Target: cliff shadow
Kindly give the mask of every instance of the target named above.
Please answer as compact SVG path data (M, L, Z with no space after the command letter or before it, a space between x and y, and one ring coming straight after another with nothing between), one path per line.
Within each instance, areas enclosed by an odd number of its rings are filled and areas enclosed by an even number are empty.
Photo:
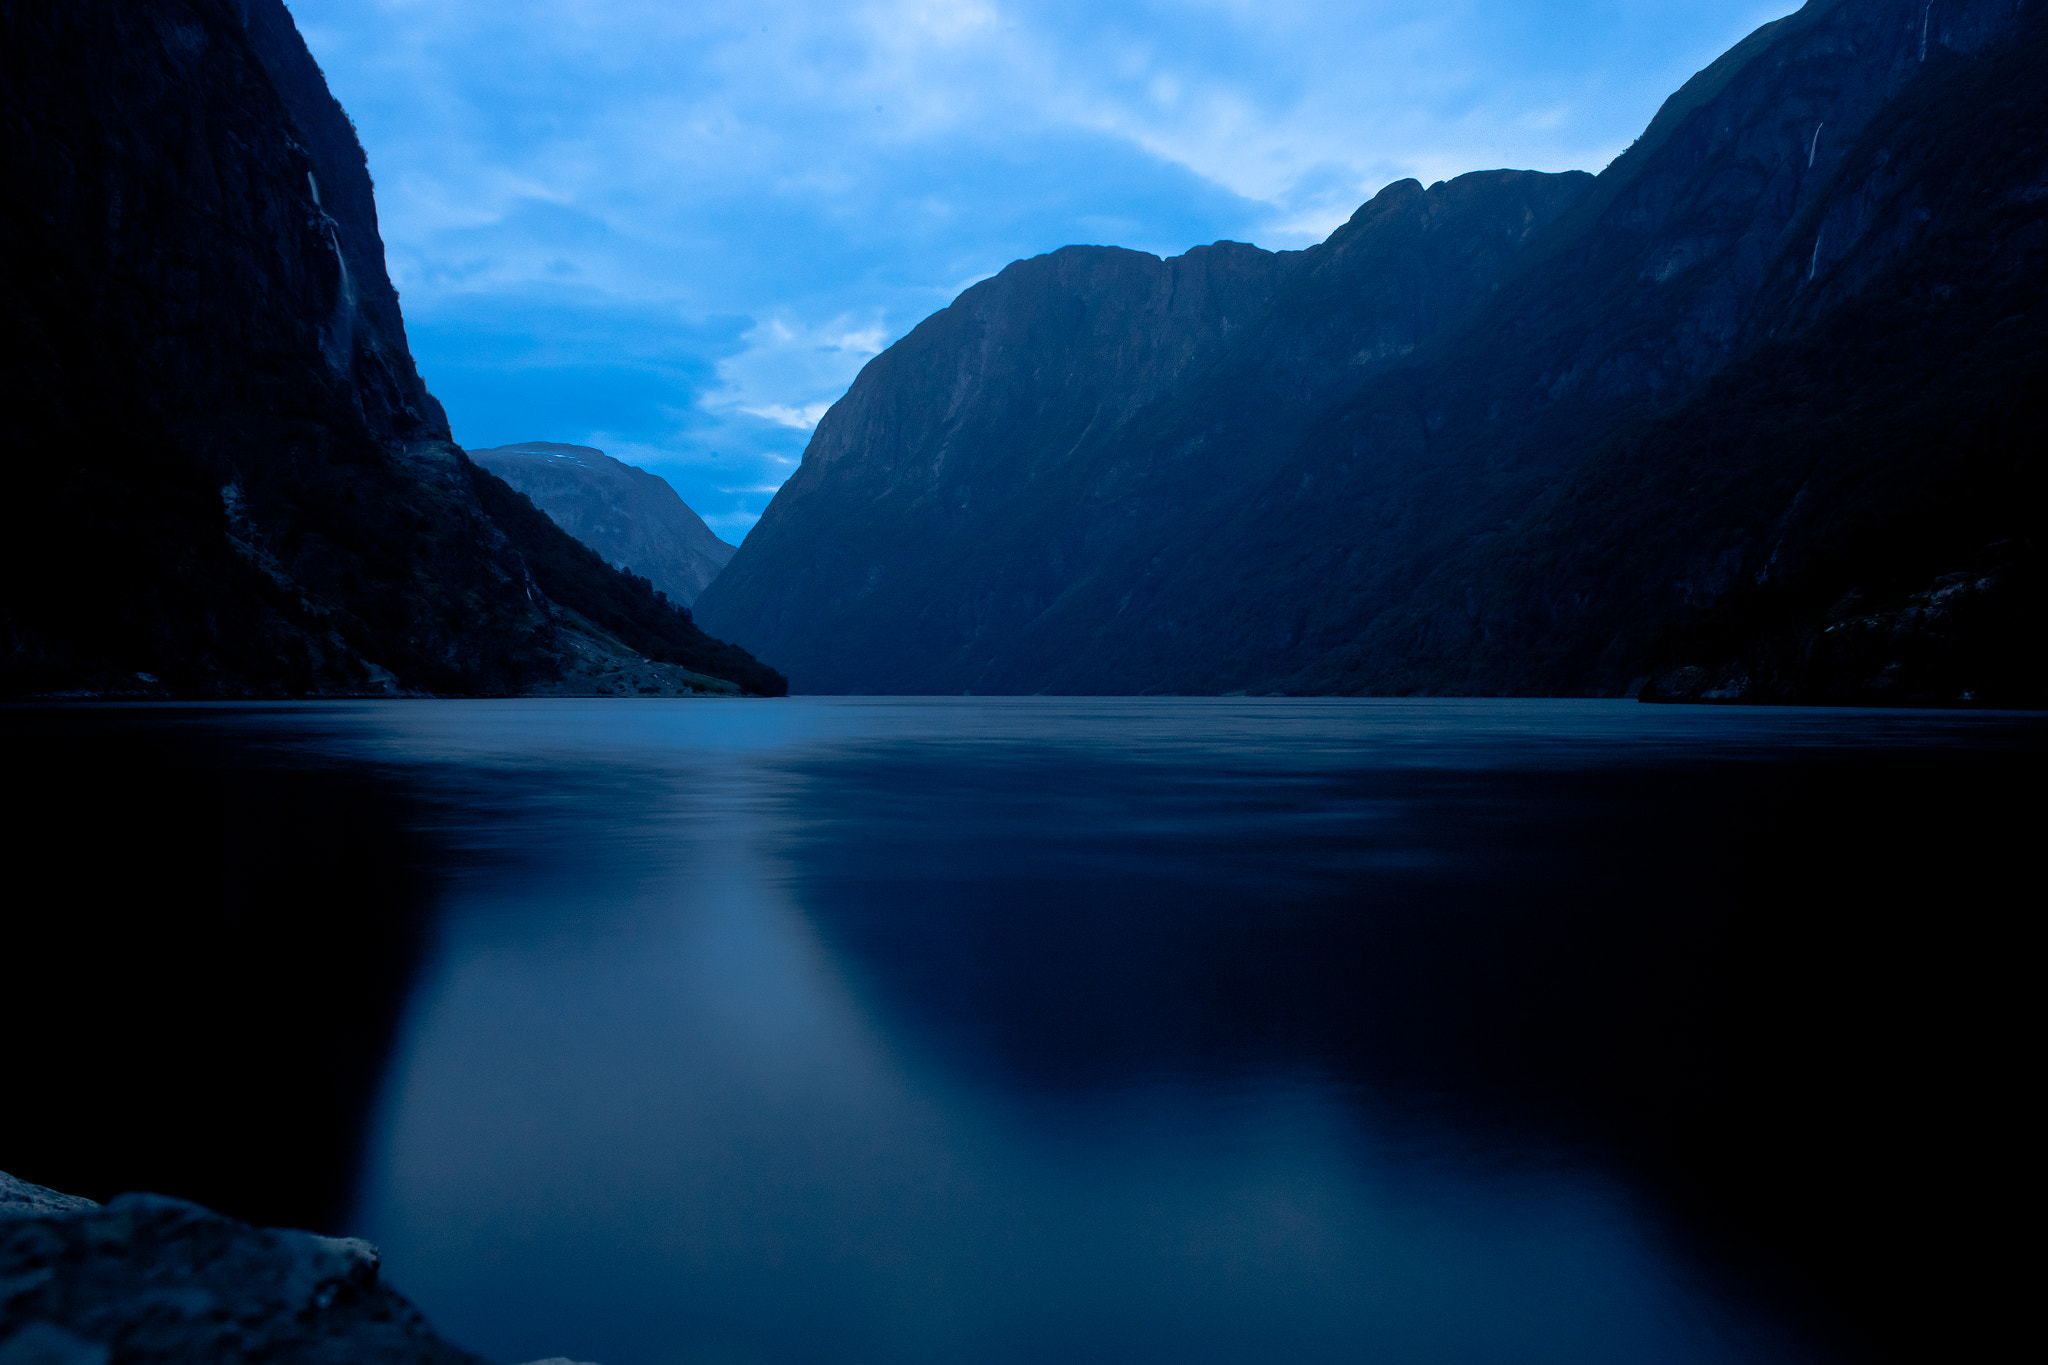
M360 1157L365 1127L436 901L440 854L421 830L417 798L392 774L330 760L310 764L275 746L281 727L217 724L223 711L73 707L0 709L15 802L4 840L11 874L7 984L0 1001L9 1059L0 1167L28 1180L102 1200L127 1189L183 1196L250 1222L340 1231Z

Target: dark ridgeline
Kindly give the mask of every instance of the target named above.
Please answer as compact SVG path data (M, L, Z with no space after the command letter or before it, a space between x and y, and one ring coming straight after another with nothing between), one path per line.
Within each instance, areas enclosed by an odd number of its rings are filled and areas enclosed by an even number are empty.
M720 540L663 478L592 448L551 442L530 442L496 448L468 450L471 459L526 495L556 523L616 567L638 573L672 601L687 608L732 557L735 547Z
M693 687L680 670L652 668L639 655L768 693L781 691L779 675L705 635L641 581L613 573L450 443L446 417L418 378L387 274L364 152L279 0L151 0L63 5L0 0L0 169L9 189L0 213L0 314L9 383L0 430L14 461L17 519L4 551L5 692L201 696L593 690L629 673L648 691Z
M1388 187L1321 246L1279 255L1225 242L1171 260L1084 246L1010 265L875 359L819 427L801 466L696 609L708 628L779 660L804 692L1225 692L1646 695L1674 699L2042 703L2039 546L2048 284L2048 26L2038 0L1817 0L1745 40L1672 97L1640 140L1599 177L1497 171Z

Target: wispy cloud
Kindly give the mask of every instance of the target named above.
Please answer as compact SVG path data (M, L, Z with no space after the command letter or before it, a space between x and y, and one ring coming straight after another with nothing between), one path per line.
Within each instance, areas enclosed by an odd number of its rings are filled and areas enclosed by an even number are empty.
M744 334L745 349L719 363L718 372L724 386L703 396L708 410L730 409L798 430L809 431L850 384L860 368L893 338L879 315L862 325L843 315L817 328L785 317L773 318Z

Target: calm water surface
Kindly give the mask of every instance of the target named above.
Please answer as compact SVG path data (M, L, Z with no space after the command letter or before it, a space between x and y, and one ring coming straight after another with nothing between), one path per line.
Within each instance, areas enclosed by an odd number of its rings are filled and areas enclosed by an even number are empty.
M564 1354L609 1365L1128 1362L1574 1362L1815 1361L1854 1352L1791 1276L1718 1221L1714 1179L1677 1178L1687 1114L1767 1104L1691 1078L1719 1067L1715 999L1745 907L1784 892L1781 827L1810 818L1844 765L2040 750L2038 721L1983 715L1658 708L1622 703L1272 700L798 699L782 702L501 702L184 709L181 724L231 731L278 763L369 772L409 793L407 825L439 851L427 936L371 1106L346 1227L381 1244L386 1272L448 1335L500 1361Z

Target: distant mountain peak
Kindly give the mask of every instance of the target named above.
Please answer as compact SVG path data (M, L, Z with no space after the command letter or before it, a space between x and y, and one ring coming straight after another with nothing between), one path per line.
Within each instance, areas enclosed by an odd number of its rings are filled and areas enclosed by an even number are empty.
M531 441L469 452L472 459L529 497L551 519L614 566L639 574L678 605L689 607L735 553L735 547L719 539L663 478L625 463L593 447L546 441Z
M579 463L589 463L589 456L607 460L613 459L600 449L581 445L544 441L533 441L513 444L482 451L472 451L471 455L488 454L501 456L528 455Z

